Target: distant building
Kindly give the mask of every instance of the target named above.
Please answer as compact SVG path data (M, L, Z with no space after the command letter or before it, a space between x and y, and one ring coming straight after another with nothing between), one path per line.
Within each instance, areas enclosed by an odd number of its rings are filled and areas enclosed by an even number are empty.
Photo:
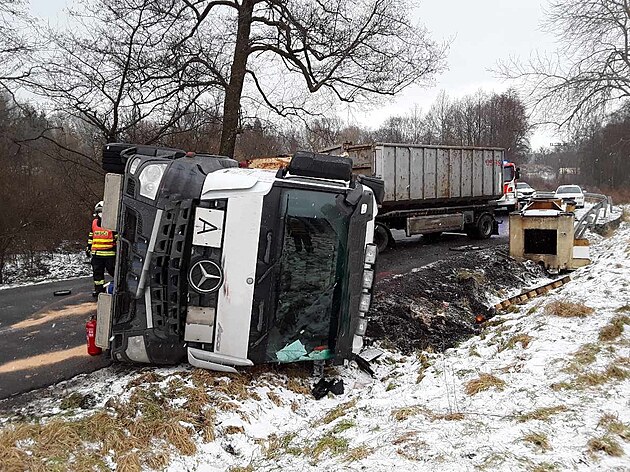
M579 175L580 173L580 168L578 167L562 167L558 169L558 174L561 175Z

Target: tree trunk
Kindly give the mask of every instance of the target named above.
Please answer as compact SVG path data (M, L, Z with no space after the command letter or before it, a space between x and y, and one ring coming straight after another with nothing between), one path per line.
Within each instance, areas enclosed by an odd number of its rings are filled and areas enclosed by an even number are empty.
M225 95L223 114L223 123L220 148L220 154L229 157L233 157L234 153L238 127L240 104L249 53L249 40L251 28L252 17L255 0L244 0L238 11L238 21L236 41L230 79Z

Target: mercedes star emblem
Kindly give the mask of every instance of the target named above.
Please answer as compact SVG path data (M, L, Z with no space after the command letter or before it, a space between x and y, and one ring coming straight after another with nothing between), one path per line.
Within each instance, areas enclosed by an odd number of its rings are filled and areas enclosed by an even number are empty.
M214 262L207 260L202 260L195 263L190 269L188 279L191 286L196 292L203 293L210 293L216 291L221 285L223 281L223 273L220 267Z

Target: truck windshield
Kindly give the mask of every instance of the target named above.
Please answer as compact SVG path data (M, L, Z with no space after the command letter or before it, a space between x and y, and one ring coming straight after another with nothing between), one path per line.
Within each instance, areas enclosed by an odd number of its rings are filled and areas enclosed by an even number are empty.
M331 355L341 302L341 293L347 265L347 233L349 216L340 210L336 203L337 194L297 189L283 189L280 201L280 216L283 223L283 237L277 276L277 295L275 317L270 327L267 346L267 357L282 362L312 359L325 359Z
M504 182L509 182L513 180L515 175L515 168L512 166L504 166L503 169L503 174Z

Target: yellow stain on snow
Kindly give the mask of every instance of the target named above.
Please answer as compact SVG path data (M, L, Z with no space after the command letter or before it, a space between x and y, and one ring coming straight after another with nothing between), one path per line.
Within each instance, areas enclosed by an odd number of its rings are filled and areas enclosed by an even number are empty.
M8 329L23 329L41 325L45 323L69 316L83 316L96 312L96 307L94 302L86 302L76 305L67 306L58 310L52 310L37 314L36 316L16 323L8 327Z
M58 363L76 357L88 357L86 345L80 345L75 347L64 350L41 354L27 358L8 362L0 365L0 374L10 373L23 370L34 369L41 367Z

